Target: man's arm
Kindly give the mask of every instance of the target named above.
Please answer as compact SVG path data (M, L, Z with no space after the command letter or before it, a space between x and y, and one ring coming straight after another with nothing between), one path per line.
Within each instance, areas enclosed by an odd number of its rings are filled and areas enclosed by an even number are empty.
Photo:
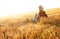
M44 14L47 18L48 17L45 11L44 10Z

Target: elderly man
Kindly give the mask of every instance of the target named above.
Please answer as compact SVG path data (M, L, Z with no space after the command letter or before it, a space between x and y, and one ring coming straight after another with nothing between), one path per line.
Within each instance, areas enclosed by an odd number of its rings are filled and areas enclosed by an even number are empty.
M44 11L42 6L40 4L39 9L39 17L47 17L47 15L45 11Z
M44 11L42 6L41 5L37 8L39 8L38 18L37 18L40 23L40 18L43 17L41 18L46 17L48 17L45 11Z
M39 13L34 16L32 20L33 23L37 23L38 20L40 23L40 18L43 17L48 17L45 11L44 11L42 6L40 4L39 9Z

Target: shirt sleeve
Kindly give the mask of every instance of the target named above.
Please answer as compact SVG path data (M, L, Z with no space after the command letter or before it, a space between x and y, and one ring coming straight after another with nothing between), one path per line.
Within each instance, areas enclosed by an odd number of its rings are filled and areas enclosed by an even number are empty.
M47 15L45 11L43 12L46 17L47 17Z

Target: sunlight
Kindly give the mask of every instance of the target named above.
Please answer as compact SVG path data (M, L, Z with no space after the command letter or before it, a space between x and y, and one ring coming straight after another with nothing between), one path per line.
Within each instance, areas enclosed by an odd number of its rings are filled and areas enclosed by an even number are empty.
M25 12L29 12L36 11L37 10L39 5L42 5L44 8L45 9L51 8L60 7L59 3L60 5L60 0L0 0L0 17L2 17L14 15L21 14L25 14Z

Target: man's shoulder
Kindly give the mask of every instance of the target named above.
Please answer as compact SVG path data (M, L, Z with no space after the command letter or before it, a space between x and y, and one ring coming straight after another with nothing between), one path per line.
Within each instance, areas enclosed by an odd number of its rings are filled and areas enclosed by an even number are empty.
M46 13L44 10L42 11L45 13Z
M44 9L43 12L45 12Z

